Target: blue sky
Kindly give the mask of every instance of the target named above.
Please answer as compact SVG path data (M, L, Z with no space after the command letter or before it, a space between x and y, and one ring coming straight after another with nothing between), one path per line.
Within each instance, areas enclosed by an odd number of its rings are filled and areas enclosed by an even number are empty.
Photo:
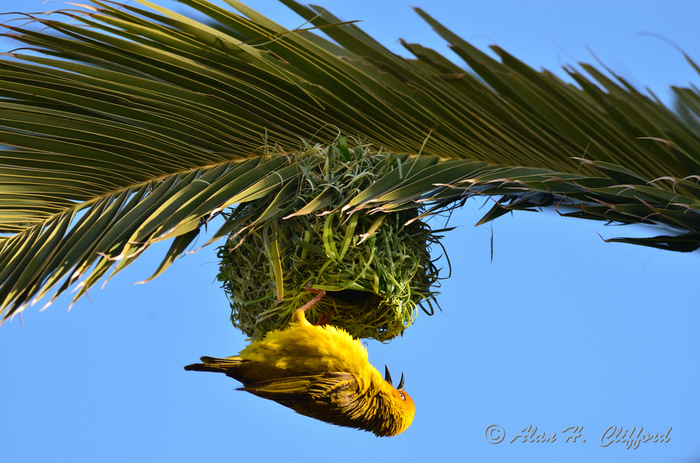
M69 298L63 297L39 314L40 303L0 329L0 368L5 398L0 403L0 462L241 461L403 461L580 461L691 462L700 459L700 373L700 311L692 301L700 263L697 253L679 254L621 244L607 244L599 237L650 236L666 232L649 227L614 227L559 217L555 212L523 213L498 219L492 226L473 227L484 212L483 200L470 202L451 217L450 225L458 227L444 239L453 267L452 278L443 282L439 302L443 309L430 318L421 312L405 336L385 345L368 342L370 361L377 367L387 364L396 378L404 371L407 389L417 407L415 423L401 436L381 439L364 432L331 426L299 415L276 404L235 390L239 383L220 375L184 371L182 367L203 355L232 356L245 346L244 336L229 325L229 305L216 280L217 266L213 246L180 260L162 276L145 285L132 285L153 273L165 248L157 246L101 289L95 288L66 314ZM559 73L562 64L593 60L586 47L616 72L666 99L668 86L700 81L677 51L664 41L637 33L649 32L665 36L700 61L697 21L700 6L694 1L529 1L458 2L410 0L482 49L494 42L535 68L542 66ZM319 2L344 19L363 19L362 27L397 53L399 37L447 52L444 42L409 9L407 0ZM664 434L672 426L669 443L645 443L628 451L621 442L602 447L601 439L610 427ZM290 28L303 23L274 1L247 3ZM529 426L558 439L547 443L509 442ZM487 442L486 431L490 425L500 425L506 437L499 445ZM60 4L23 0L21 9L28 11L56 9ZM17 11L17 0L0 0L0 11ZM572 427L582 428L577 442L564 442ZM490 235L494 235L494 260L490 262ZM3 51L13 47L3 40Z

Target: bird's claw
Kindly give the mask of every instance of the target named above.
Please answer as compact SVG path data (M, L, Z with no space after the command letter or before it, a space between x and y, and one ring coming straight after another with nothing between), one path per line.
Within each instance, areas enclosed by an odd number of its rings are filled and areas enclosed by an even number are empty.
M320 326L324 326L330 323L330 319L334 314L334 310L331 310L329 313L325 314L320 314L319 318L315 325Z

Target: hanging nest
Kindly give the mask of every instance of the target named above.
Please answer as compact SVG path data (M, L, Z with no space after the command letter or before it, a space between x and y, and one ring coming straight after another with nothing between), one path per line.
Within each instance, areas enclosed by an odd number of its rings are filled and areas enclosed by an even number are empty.
M398 164L392 154L374 153L362 147L344 152L336 147L317 148L312 146L292 156L289 164L298 166L300 174L296 183L291 182L276 196L268 195L239 206L225 215L234 231L217 253L221 260L219 279L231 303L233 325L252 339L260 339L269 331L285 327L296 309L308 302L322 289L327 295L305 312L311 323L322 321L343 328L356 338L373 338L384 342L400 335L415 319L417 305L432 314L433 287L439 280L439 272L430 256L431 245L439 243L439 236L420 218L418 205L397 212L369 214L367 210L343 211L343 205Z

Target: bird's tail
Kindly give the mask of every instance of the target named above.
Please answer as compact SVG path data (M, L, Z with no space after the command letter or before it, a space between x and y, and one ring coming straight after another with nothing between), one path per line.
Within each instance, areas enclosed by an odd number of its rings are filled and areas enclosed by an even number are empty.
M241 362L241 358L236 356L227 358L216 358L205 356L200 358L202 363L191 364L184 367L185 370L194 371L219 372L229 374L239 366Z

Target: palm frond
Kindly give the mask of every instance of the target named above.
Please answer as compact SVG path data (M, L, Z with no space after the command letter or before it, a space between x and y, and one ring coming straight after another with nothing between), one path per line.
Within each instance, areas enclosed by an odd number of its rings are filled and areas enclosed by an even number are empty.
M202 0L180 0L211 19L210 26L141 0L145 8L103 1L82 9L65 10L46 17L27 17L39 27L5 25L9 36L25 45L0 59L0 143L9 148L0 152L0 306L4 320L56 287L56 296L80 281L75 300L107 273L122 271L153 242L175 239L156 275L163 271L194 240L200 227L229 206L276 194L287 213L310 214L328 204L329 193L320 191L316 200L303 206L294 202L301 166L290 153L304 153L308 164L327 162L317 144L348 150L339 134L358 138L358 145L371 145L377 153L393 153L393 166L341 208L344 213L418 208L428 214L474 195L502 196L484 222L509 211L552 206L572 217L630 223L664 224L676 230L675 235L621 241L683 251L700 247L700 137L699 132L700 96L695 88L675 88L679 103L676 113L651 96L643 95L617 76L611 79L592 65L581 64L593 81L573 68L565 68L574 83L566 83L548 71L537 72L494 45L498 61L456 36L420 9L415 9L470 67L464 70L431 49L402 41L415 60L396 56L351 23L344 23L324 9L282 1L333 40L327 40L309 30L289 31L235 0L227 0L233 11ZM235 231L236 223L224 223L214 239Z

